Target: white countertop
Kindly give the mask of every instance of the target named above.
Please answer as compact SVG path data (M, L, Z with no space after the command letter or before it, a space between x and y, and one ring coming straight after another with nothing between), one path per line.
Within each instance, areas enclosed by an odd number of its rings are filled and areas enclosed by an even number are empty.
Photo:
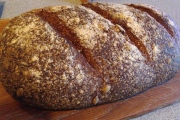
M28 11L32 9L48 6L63 5L67 5L79 4L81 3L80 0L2 0L0 1L5 1L4 12L3 10L2 18L11 18L16 16L24 12ZM162 10L166 13L171 16L171 17L179 27L180 29L180 11L179 13L180 0L159 0L161 1L153 0L94 0L96 3L96 1L101 2L108 2L110 1L112 3L141 3L150 4L155 6ZM177 103L170 106L156 110L145 115L132 119L135 120L180 120L180 103Z

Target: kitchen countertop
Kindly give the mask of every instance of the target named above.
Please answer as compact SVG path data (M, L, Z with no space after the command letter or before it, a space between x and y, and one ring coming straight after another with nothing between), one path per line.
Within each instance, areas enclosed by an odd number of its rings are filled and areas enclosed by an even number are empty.
M35 0L0 0L5 2L4 10L2 16L3 19L10 18L11 18L20 14L26 11L37 8L46 6L61 5L69 5L80 4L80 1L78 0ZM180 2L179 0L162 0L158 2L157 0L94 0L96 3L96 1L101 2L106 2L110 1L112 3L141 3L150 4L155 6L162 10L166 13L171 16L171 17L179 27L180 29L180 14L179 10ZM131 120L179 120L180 118L180 103L175 103L175 104L168 106L164 108L158 109L154 111L144 115L138 117Z

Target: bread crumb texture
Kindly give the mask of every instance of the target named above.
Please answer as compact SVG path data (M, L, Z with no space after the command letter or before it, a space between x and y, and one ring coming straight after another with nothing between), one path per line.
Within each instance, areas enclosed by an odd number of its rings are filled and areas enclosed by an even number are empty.
M8 93L16 99L29 106L46 109L56 110L82 108L111 102L130 97L138 93L146 90L150 87L158 85L172 78L179 68L180 62L180 52L179 46L180 34L172 20L167 17L164 18L165 13L158 11L153 7L148 7L153 11L163 18L165 22L169 19L168 26L174 33L173 37L164 26L148 12L136 8L129 5L98 3L95 2L77 6L62 6L48 7L30 11L14 18L10 22L4 30L0 42L0 79Z

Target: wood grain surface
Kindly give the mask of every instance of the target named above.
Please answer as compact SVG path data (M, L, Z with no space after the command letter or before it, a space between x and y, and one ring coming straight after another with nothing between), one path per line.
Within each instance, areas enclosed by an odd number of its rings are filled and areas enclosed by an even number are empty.
M55 111L40 110L31 108L24 106L20 103L15 100L7 93L3 87L1 81L0 84L0 120L11 120L9 119L18 120L61 120L59 119L68 120L116 120L133 118L146 113L150 112L150 111L164 107L180 101L180 71L179 71L174 78L167 82L159 86L150 89L136 96L123 100L108 104L101 105L93 107L82 109L77 110ZM1 32L8 22L8 20L0 20L0 32Z

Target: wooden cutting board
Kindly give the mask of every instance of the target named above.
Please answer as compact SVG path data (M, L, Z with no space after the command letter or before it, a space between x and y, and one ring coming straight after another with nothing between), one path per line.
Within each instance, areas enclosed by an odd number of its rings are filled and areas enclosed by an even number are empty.
M180 101L180 71L179 71L174 78L167 82L159 86L149 89L149 90L138 95L125 100L112 103L108 104L101 105L84 109L77 110L55 111L40 110L29 108L23 105L16 101L7 93L3 87L1 81L0 84L0 119L7 120L11 119L15 120L28 119L37 120L41 119L46 120L52 119L53 120L57 120L61 119L66 120L98 120L116 120L133 118L138 116L152 111L156 109L164 107ZM8 22L8 20L0 20L0 32L1 32Z

